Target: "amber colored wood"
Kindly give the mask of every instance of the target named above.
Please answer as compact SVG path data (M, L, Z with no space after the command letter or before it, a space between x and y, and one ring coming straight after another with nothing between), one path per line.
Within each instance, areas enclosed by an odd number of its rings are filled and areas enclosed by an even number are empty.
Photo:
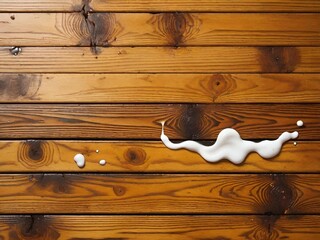
M109 1L101 0L28 0L2 0L0 3L0 9L2 12L25 11L80 11L85 8L88 11L113 11L136 12L141 12L145 11L149 12L170 11L186 11L219 12L302 12L319 12L320 8L320 4L318 0L276 0L257 0L253 1L245 0L165 0L161 1L155 0L107 0Z
M91 13L87 16L81 13L3 13L0 16L0 45L5 46L89 46L93 44L100 46L193 46L229 45L256 46L305 45L320 45L320 14L249 14L225 13L221 14L199 13L161 13L157 14L143 13Z
M280 154L273 159L265 160L256 154L249 155L244 164L239 165L235 165L227 161L220 162L215 164L208 163L197 154L186 150L173 151L165 147L162 142L151 142L121 141L117 142L105 141L51 141L30 140L26 141L0 141L0 172L54 172L147 172L190 172L194 173L207 172L303 172L317 173L320 172L320 142L316 141L312 142L308 141L297 141L296 147L292 141L285 144ZM86 166L80 170L73 160L74 156L80 152L86 157ZM104 167L98 164L101 159L105 159L107 163Z
M4 103L23 102L32 102L89 103L177 103L259 103L320 103L320 74L0 74L0 102Z
M316 47L207 47L183 47L179 48L165 47L113 47L109 48L95 47L22 47L21 52L15 55L9 47L2 47L0 50L0 72L15 73L19 72L58 73L150 73L211 73L215 72L224 73L231 73L235 72L240 73L259 72L263 73L314 72L320 72L320 48Z
M172 139L193 139L214 140L222 129L229 127L237 129L244 139L264 139L268 138L275 139L284 131L299 131L299 139L319 139L320 132L320 104L314 104L195 104L0 104L0 134L2 139L41 138L69 138L125 139L149 139L160 140L161 128L160 121L166 121L165 133ZM296 123L301 118L304 122L306 127L298 128Z
M118 174L114 175L74 174L0 174L0 213L8 214L17 213L55 213L59 214L66 213L140 213L148 214L157 213L183 213L187 214L196 213L217 214L224 213L236 213L247 214L252 213L261 214L265 213L280 214L320 214L320 189L319 178L317 174L295 175L270 174L264 175L242 174L226 174L210 175L206 174L184 175L169 175L165 174L157 175L130 175Z
M221 216L201 216L197 215L191 216L118 216L114 215L108 216L91 216L41 215L34 215L30 216L22 215L2 215L0 218L0 238L7 239L44 240L54 240L63 239L67 240L80 239L94 240L99 239L113 240L117 239L136 240L148 240L152 239L157 240L169 239L182 240L225 239L232 239L236 240L249 239L253 240L270 239L287 239L291 240L312 239L318 239L320 236L320 217L316 215L298 216L300 215L286 216L258 216L254 215L242 216L237 215Z

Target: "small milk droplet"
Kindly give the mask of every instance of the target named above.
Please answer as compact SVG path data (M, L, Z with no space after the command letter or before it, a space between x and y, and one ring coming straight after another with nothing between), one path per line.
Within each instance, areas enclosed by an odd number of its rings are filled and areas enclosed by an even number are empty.
M294 142L294 146L298 145L297 144L297 142Z
M85 159L84 155L80 154L76 154L74 157L74 161L75 161L79 168L83 168L85 165Z
M302 120L298 120L297 122L297 126L300 127L302 127L304 124Z
M106 160L101 160L100 159L99 164L103 166L104 165L106 164Z
M96 153L99 153L99 150L96 150Z

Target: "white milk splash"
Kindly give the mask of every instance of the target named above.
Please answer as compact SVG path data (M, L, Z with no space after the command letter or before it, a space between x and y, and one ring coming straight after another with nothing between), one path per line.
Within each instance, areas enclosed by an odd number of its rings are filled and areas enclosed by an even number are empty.
M283 144L289 140L294 139L298 137L298 132L288 133L290 132L285 132L280 135L278 139L274 140L266 140L259 142L254 142L241 139L240 134L236 130L229 128L222 130L219 134L215 143L211 146L205 146L199 143L190 140L179 143L174 143L170 141L168 137L164 133L164 128L165 122L161 122L162 126L161 141L170 149L186 149L191 151L196 152L202 156L206 161L211 162L217 162L221 160L226 159L230 161L235 164L239 164L242 163L250 152L257 152L261 157L266 158L270 158L274 157L280 153Z
M74 157L74 161L75 161L79 168L83 168L85 165L85 159L84 155L80 154L76 154Z

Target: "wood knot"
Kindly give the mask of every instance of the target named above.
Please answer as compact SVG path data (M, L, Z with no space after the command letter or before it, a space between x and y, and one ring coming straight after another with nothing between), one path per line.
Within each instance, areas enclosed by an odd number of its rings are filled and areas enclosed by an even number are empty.
M122 186L113 186L113 190L116 195L119 196L123 196L126 192L126 188Z
M136 165L136 166L144 164L146 159L146 153L143 149L139 148L129 148L124 154L124 159L125 157L126 161L132 165Z
M18 149L17 154L17 158L20 163L25 167L29 169L36 169L45 166L50 165L53 160L53 150L50 146L50 144L44 141L34 140L28 140L28 141L20 143Z
M154 27L154 33L155 37L160 38L158 37L165 39L171 47L172 46L177 47L184 44L188 40L194 37L199 31L200 27L202 23L201 20L194 15L187 13L163 13L159 14L153 14L152 18L146 22Z
M32 240L36 240L49 239L56 240L60 238L60 234L55 230L52 228L50 228L50 220L42 215L31 215L29 216L17 216L16 220L14 222L10 223L11 227L11 229L9 233L9 239L17 239Z
M227 79L221 74L213 74L211 77L211 85L210 89L212 89L213 99L213 103L218 97L223 95L228 93L227 92L231 89L236 87L236 86L235 82L231 79Z
M259 47L258 50L259 50L259 54L258 58L261 66L261 72L285 73L294 72L297 66L300 62L300 56L299 51L297 48L293 47Z
M28 99L34 99L34 97L37 93L40 87L41 81L40 77L34 76L29 76L22 74L4 74L0 76L0 94L2 99L11 100L17 100L21 98Z

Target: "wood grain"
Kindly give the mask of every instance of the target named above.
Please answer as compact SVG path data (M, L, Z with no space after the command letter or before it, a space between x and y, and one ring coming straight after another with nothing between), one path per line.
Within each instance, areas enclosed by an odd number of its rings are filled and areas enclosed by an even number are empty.
M250 154L243 165L234 165L229 162L225 161L215 164L209 164L197 154L186 150L174 151L166 148L162 142L110 141L51 141L30 140L26 141L0 141L0 172L58 172L138 172L142 173L155 172L190 172L194 173L207 172L301 172L317 173L320 172L320 142L316 141L298 141L296 146L291 142L285 144L280 154L275 158L268 160L264 160L256 154ZM74 156L78 153L83 153L86 159L86 166L80 170L73 160ZM107 165L103 166L98 164L101 159L107 160ZM98 154L95 150L99 150Z
M2 12L11 12L16 11L20 12L31 11L81 11L83 8L91 11L113 11L136 12L182 11L218 12L302 12L319 12L320 8L320 4L318 0L304 0L303 2L299 0L258 0L254 1L244 0L167 0L160 1L156 0L110 0L106 1L102 0L44 0L40 1L34 0L30 0L26 1L22 0L2 0L0 3L0 8Z
M115 175L55 174L0 174L0 213L6 214L35 213L54 213L58 214L73 213L119 213L123 214L136 213L150 214L155 213L182 213L186 214L197 213L216 214L221 213L254 214L320 214L320 189L319 178L317 174L297 175L279 175L275 174L259 175L248 174L244 175L230 174L209 175L205 174L197 175L127 175L119 174Z
M0 102L5 103L24 102L37 103L41 102L60 103L174 103L268 103L320 103L320 74L0 74Z
M231 73L235 72L240 73L258 72L265 73L279 73L298 72L313 73L320 71L320 48L316 47L207 47L183 47L179 48L159 47L111 47L107 48L97 47L90 48L86 47L23 47L18 55L14 55L9 47L0 47L0 72L15 73L23 72L48 73L163 73L211 73L215 72L224 73Z
M130 46L208 46L216 45L233 46L271 46L290 45L297 46L320 45L320 14L239 14L179 13L160 13L156 14L142 13L91 13L87 16L81 13L1 13L0 18L0 45L5 46Z
M41 138L53 139L57 138L124 139L152 139L159 140L161 131L160 121L166 120L166 134L172 139L193 139L214 140L222 129L230 127L238 130L242 137L246 139L264 139L268 138L275 139L284 131L299 131L299 140L305 140L309 139L318 140L320 133L320 104L193 104L75 104L0 104L0 135L2 139ZM298 128L295 122L301 118L304 122L306 127Z
M99 239L148 240L152 239L157 240L169 239L182 240L225 239L241 240L246 239L255 240L268 239L272 240L279 239L299 240L304 239L316 239L320 237L319 225L320 221L320 217L315 215L303 216L256 216L252 215L246 216L233 215L225 216L145 216L94 216L36 215L29 216L23 215L14 216L12 215L2 215L0 218L0 238L5 239L48 240L66 239L64 240L81 239L94 240ZM226 229L232 229L232 231L226 231Z

